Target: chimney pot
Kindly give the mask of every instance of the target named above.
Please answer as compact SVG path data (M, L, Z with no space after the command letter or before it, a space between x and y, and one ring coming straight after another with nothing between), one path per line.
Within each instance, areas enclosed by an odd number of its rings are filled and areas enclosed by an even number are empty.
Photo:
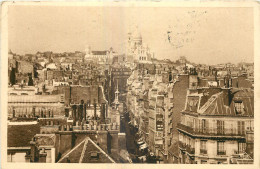
M223 89L224 103L225 106L230 106L231 100L232 99L231 96L231 92L230 88L225 88Z

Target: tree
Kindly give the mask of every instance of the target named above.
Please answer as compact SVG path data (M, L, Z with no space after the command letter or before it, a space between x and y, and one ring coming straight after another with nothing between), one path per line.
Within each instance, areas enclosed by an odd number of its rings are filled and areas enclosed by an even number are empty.
M34 78L38 78L37 66L35 64L33 68L34 74Z
M29 86L33 86L33 84L32 73L28 73L29 78L28 85Z
M11 85L14 85L16 82L15 69L16 68L12 68L10 75L10 81Z

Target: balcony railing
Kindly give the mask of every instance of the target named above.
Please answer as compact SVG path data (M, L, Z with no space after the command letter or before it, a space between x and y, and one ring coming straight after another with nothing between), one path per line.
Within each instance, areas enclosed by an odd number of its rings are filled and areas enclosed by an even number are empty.
M217 155L226 155L226 151L217 151Z
M182 149L186 149L186 144L179 141L179 147Z
M200 149L200 154L207 154L207 150L205 149Z
M179 123L177 126L177 128L184 131L194 135L199 135L216 136L238 136L245 137L245 133L235 129L226 129L222 130L217 128L205 128L207 127L201 128L193 128Z
M178 142L180 148L183 150L185 150L190 154L195 154L195 148L191 147L191 145L188 145L180 141L179 140L179 144Z
M188 145L186 149L186 151L190 154L195 154L195 148L192 148L192 147Z

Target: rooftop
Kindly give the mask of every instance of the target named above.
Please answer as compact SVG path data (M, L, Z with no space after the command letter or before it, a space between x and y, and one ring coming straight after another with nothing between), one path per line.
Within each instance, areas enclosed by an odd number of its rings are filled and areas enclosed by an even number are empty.
M211 98L202 106L200 110L201 114L206 115L215 115L234 116L246 116L253 117L254 115L254 96L253 91L248 90L244 89L239 89L241 90L233 90L232 89L230 98L231 100L229 105L224 104L226 95L225 97L224 91L211 96ZM237 113L235 105L236 101L237 102L243 103L242 113Z
M32 124L28 125L8 125L7 140L7 146L10 147L30 147L30 142L34 136L38 133L40 133L40 125L38 124Z
M9 95L8 98L8 103L18 103L16 102L23 103L27 103L29 102L34 103L32 102L36 103L41 102L41 103L56 102L60 102L60 95Z
M67 162L74 163L115 163L115 161L104 151L91 139L88 137L87 136L84 140L77 145L70 151L64 155L62 157L58 162L59 163L69 163Z

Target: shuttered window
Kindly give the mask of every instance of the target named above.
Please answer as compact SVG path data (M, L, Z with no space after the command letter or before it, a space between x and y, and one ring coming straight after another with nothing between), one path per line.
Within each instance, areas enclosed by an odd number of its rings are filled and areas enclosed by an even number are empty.
M245 122L243 121L238 121L238 134L240 135L244 135L245 133Z
M224 125L224 121L220 120L217 120L217 134L224 134L224 127L225 129Z

